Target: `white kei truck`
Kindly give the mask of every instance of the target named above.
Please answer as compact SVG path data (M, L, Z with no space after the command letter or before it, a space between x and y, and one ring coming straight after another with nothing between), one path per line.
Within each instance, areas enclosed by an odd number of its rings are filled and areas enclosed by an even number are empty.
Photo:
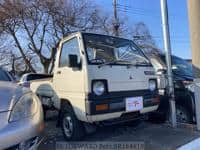
M87 127L98 124L111 124L124 122L133 120L153 111L157 110L159 103L159 99L157 77L155 74L153 66L141 50L133 41L117 37L91 33L77 32L62 39L57 47L57 55L55 61L54 74L52 78L37 80L31 83L30 87L40 98L44 106L45 105L50 105L59 110L59 115L58 119L66 140L80 140L83 136Z

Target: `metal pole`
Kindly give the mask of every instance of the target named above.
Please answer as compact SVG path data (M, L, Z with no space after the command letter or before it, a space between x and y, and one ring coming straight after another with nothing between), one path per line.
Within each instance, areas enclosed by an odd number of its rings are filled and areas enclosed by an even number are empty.
M195 80L194 78L195 89L194 87L195 93L195 105L196 115L197 129L200 130L200 93L200 56L200 29L200 12L199 14L200 6L200 1L198 0L188 0L188 10L189 18L190 30L190 34L192 53L192 59L194 76Z
M171 50L170 37L169 28L168 19L168 15L167 0L161 0L161 6L162 22L163 30L164 46L166 58L167 66L168 85L168 91L170 106L170 115L171 119L172 127L176 127L177 126L176 117L175 98L174 93L174 87L172 75L171 64Z
M114 14L114 30L115 36L119 36L119 22L117 14L117 1L115 0L113 0Z

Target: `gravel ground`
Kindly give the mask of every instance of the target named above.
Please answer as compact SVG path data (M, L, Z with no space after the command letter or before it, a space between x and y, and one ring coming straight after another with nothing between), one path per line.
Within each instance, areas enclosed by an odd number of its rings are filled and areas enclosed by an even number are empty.
M134 122L128 124L118 125L103 127L99 127L96 132L90 135L88 135L82 140L84 141L88 141L92 142L97 141L105 141L109 142L114 141L123 142L121 141L130 142L135 142L140 141L144 142L145 148L145 150L168 150L175 149L180 146L189 142L194 139L198 137L200 137L200 133L192 129L180 128L173 129L166 124L154 124L147 122L142 122L138 125L137 126ZM61 142L65 141L61 129L56 127L56 117L57 117L55 112L53 112L51 117L48 117L48 118L45 124L46 124L43 141L40 145L39 150L54 150L55 148L56 142Z

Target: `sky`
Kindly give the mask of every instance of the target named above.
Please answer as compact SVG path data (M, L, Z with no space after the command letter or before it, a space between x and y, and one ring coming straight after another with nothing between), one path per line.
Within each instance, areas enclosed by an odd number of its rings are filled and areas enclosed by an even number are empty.
M163 43L162 24L161 19L160 0L117 0L117 8L119 19L127 19L127 23L130 29L133 28L133 25L138 22L144 22L148 27L152 36L156 42L157 46L161 49L163 50ZM186 59L191 59L190 37L189 32L189 27L187 9L187 0L168 0L168 6L169 22L170 32L171 44L172 54L173 54ZM96 0L96 2L106 13L113 14L113 6L112 4L113 0Z

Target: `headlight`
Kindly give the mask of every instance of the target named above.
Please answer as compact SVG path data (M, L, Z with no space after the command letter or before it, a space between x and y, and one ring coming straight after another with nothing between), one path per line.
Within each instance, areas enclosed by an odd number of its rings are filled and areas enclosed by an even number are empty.
M157 88L160 89L165 89L167 86L167 80L165 76L163 75L158 75L157 78Z
M195 87L195 85L194 84L190 84L185 87L190 91L194 93Z
M104 82L100 81L97 81L93 83L93 92L98 96L102 95L105 91L105 86Z
M14 106L11 112L9 121L15 121L28 117L33 116L36 112L38 107L38 103L37 98L34 94L30 93L29 93L27 94L26 94L20 98Z
M154 91L156 88L156 80L149 80L149 89L150 91Z

